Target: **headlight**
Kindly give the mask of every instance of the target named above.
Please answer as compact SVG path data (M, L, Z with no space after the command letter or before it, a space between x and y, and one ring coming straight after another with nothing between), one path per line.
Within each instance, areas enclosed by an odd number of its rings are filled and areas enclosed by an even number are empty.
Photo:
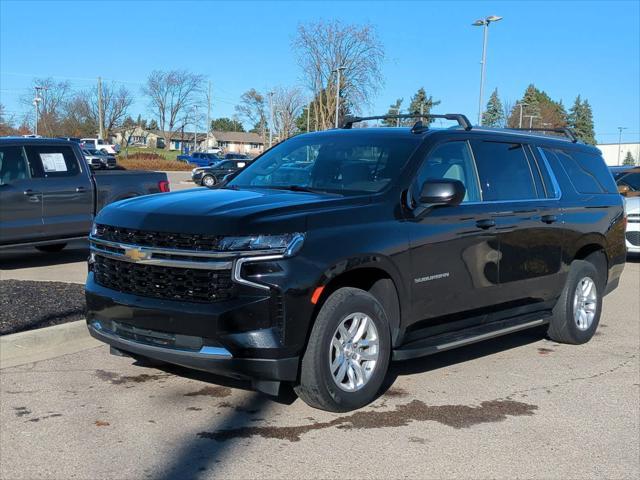
M290 233L292 234L272 235L235 236L224 237L219 244L220 250L233 251L273 250L283 250L287 256L295 254L302 246L304 239L304 235L300 233Z

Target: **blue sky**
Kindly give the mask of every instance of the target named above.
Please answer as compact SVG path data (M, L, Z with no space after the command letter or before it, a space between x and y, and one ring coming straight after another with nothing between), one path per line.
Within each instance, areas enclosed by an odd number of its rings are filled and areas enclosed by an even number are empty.
M140 86L150 71L185 68L205 75L212 80L214 95L213 116L231 116L240 95L250 87L265 91L273 86L301 84L300 72L290 47L298 23L333 18L350 23L370 23L376 27L387 54L383 70L386 83L364 113L384 113L396 97L408 99L421 86L441 102L439 112L461 112L476 119L482 30L470 25L475 19L493 14L504 16L504 20L490 26L487 71L486 94L497 86L502 98L514 102L531 82L569 107L578 93L592 102L598 142L617 142L617 126L626 126L622 141L640 140L640 1L439 2L261 2L61 1L40 2L0 0L0 101L11 114L25 111L19 100L34 75L68 78L76 89L95 85L95 77L124 82L138 98L131 113L149 116L148 105L140 93Z

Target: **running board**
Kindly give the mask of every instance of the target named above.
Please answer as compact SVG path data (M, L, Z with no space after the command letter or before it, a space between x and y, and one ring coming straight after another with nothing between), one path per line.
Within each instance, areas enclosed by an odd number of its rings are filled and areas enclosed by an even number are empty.
M429 355L467 345L545 324L549 322L548 315L544 318L538 318L532 321L530 317L501 320L490 324L486 324L459 331L446 333L415 341L405 345L393 351L392 360L405 360Z

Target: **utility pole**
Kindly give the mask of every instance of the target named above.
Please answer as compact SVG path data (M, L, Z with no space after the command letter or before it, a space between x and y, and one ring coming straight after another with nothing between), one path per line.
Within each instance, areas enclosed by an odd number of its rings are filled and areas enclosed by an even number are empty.
M99 133L98 138L103 139L104 112L103 109L102 88L102 84L101 77L98 77L97 82L98 82L97 86L98 90L98 101L99 123Z
M207 120L206 129L207 127L206 147L208 150L209 146L209 141L211 126L211 82L209 79L208 84L208 96L207 101L208 99L207 114Z
M483 26L483 45L481 65L480 96L479 94L478 123L479 126L481 124L483 109L483 93L485 77L486 54L488 35L488 28L490 23L499 21L503 18L501 17L493 15L487 17L484 19L479 19L471 25L476 26Z
M617 163L618 167L620 165L621 149L621 143L622 131L626 129L628 127L619 127L621 126L617 127L619 131L618 153Z
M198 123L197 117L198 119L197 114L198 106L194 104L193 110L194 108L194 144L193 151L195 152L197 149L197 130L198 126L197 121Z
M532 123L534 118L539 118L539 116L535 115L528 115L524 116L529 118L529 129L532 129Z
M270 117L269 134L269 145L270 149L273 144L273 125L274 121L273 108L273 97L274 93L275 92L272 91L268 92L269 100Z
M311 106L312 102L310 101L307 108L307 126L306 130L308 134L310 130L310 122Z
M523 110L523 106L527 106L528 104L524 102L518 102L519 107L520 107L519 123L519 127L521 130L522 126Z
M340 96L341 76L341 72L347 67L341 66L335 69L334 72L337 72L336 89L336 109L335 128L339 128L339 110Z

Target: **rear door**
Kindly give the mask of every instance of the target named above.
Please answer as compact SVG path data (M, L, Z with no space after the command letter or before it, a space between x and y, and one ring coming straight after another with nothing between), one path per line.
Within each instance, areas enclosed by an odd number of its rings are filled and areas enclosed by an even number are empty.
M42 183L43 203L43 214L44 236L53 238L79 236L88 234L93 219L94 201L93 185L90 176L90 172L85 171L84 163L80 163L71 145L33 145L26 148L30 162L39 164L43 172L44 178Z
M0 149L0 244L19 243L38 240L43 234L42 212L43 208L41 185L43 179L38 177L38 171L31 166L23 146L13 145L2 145Z
M546 165L540 165L528 144L524 142L473 140L472 145L481 185L483 202L490 207L495 221L500 247L499 278L500 287L499 298L505 309L512 307L522 307L524 311L544 307L539 304L555 298L562 287L560 275L563 237L559 204L559 193L554 188L544 186L551 181L544 182L549 175Z

